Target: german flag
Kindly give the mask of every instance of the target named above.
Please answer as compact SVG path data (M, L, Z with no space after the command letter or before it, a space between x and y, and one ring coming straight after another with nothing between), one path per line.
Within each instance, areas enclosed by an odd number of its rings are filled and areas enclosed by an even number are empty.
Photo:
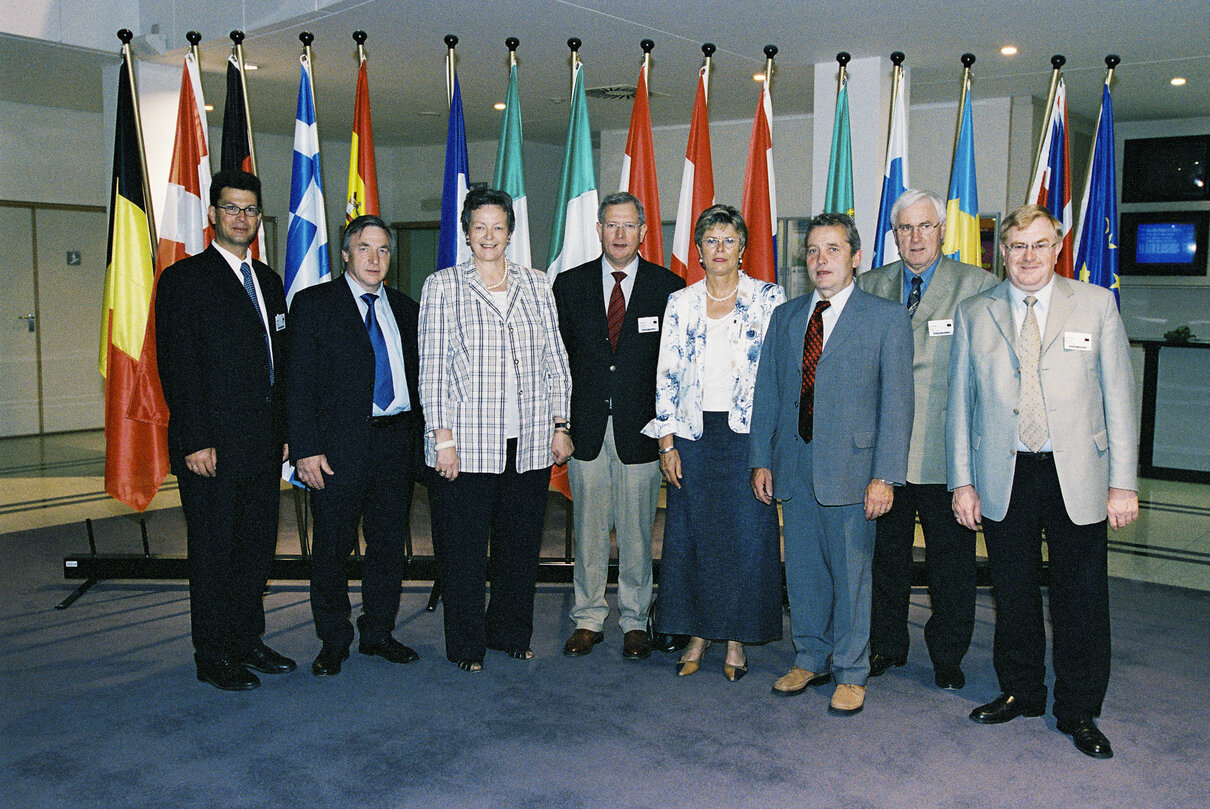
M220 152L220 171L242 170L252 174L257 173L247 96L245 92L245 76L242 63L233 53L228 60L226 75L226 91ZM250 248L253 258L266 261L264 228L262 219L255 239ZM202 201L208 209L209 199Z
M138 511L145 510L168 472L166 428L161 424L138 421L127 417L143 347L154 282L154 244L145 187L142 148L133 98L132 79L125 59L120 68L108 244L99 359L100 372L105 379L105 430L106 438L105 487L108 494Z
M346 223L361 215L380 215L376 176L376 171L366 61L363 56L360 63L355 99L354 123L352 132L346 203Z

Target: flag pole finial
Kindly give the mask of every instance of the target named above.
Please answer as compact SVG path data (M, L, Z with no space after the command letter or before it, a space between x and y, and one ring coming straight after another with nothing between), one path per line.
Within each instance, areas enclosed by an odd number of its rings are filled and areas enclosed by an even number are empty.
M1104 61L1108 69L1112 70L1118 66L1121 62L1121 57L1115 54L1110 54L1105 57Z
M246 37L245 33L240 30L234 30L230 32L229 36L235 46L240 46Z
M650 39L643 39L640 43L640 47L644 54L650 54L654 47L654 41Z
M117 34L118 39L125 45L129 45L132 41L134 37L133 33L130 29L124 28L118 31Z
M456 47L459 41L459 39L456 35L448 34L443 39L444 44L449 48L452 49Z
M848 52L842 51L836 55L836 60L842 68L845 68L852 58Z
M358 30L353 32L352 37L359 47L364 45L368 37L367 33L363 30Z
M701 48L704 56L708 59L715 53L717 49L714 43L708 42L702 45Z
M973 54L968 52L963 54L960 59L962 66L967 69L970 69L976 61L976 56Z
M906 58L905 54L900 51L895 51L890 54L890 60L895 67L901 67Z
M191 47L197 47L200 43L202 39L200 32L194 30L186 33L186 38Z
M567 44L570 50L574 53L578 52L579 48L582 46L582 42L579 38L573 37L567 40Z
M304 48L309 48L313 42L315 37L310 31L302 31L298 37Z
M763 51L764 54L768 60L773 59L778 52L777 46L769 44L769 45L764 46Z
M517 37L508 37L505 42L506 46L510 52L515 52L519 46L520 42Z
M1066 58L1060 54L1056 54L1051 57L1050 62L1051 65L1054 70L1059 70L1066 64Z

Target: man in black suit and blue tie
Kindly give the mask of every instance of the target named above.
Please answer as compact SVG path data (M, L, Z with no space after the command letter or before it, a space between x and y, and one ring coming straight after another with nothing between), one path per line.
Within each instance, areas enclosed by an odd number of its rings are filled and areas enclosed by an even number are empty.
M354 633L344 563L357 544L359 522L366 542L362 581L362 615L358 618L359 652L402 664L418 660L418 654L392 637L405 564L405 540L422 425L418 392L418 303L384 284L392 252L392 233L378 216L360 216L346 226L342 242L343 278L300 290L291 305L292 332L287 407L288 434L298 478L310 488L314 525L311 591L312 612L322 648L311 668L315 675L337 675L348 656Z
M252 258L249 249L260 227L261 187L258 177L235 169L217 173L211 181L209 217L216 233L210 247L165 269L158 280L155 304L158 368L169 411L168 440L171 467L178 480L186 525L192 635L198 679L226 691L256 688L260 681L248 668L267 674L291 672L296 663L267 647L261 639L265 626L262 595L276 548L280 494L280 465L286 455L282 393L286 329L286 304L281 280L268 266Z
M575 602L570 616L577 626L563 648L566 656L586 656L603 637L603 625L610 612L605 597L610 555L610 530L616 530L619 557L618 598L625 659L645 659L652 649L645 631L652 593L652 530L661 479L657 441L640 434L641 428L655 416L655 379L663 316L669 294L684 287L683 279L638 255L647 230L643 205L632 193L620 192L607 195L599 205L597 231L603 247L603 256L560 274L553 283L560 328L572 371L571 436L576 449L567 466L574 504L575 560Z

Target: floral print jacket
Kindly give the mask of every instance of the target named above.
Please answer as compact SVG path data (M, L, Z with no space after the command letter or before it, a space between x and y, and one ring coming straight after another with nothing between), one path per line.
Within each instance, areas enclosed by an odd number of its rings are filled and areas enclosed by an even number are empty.
M656 378L656 417L643 428L643 434L657 438L673 433L682 438L698 440L703 432L701 376L706 337L707 303L705 279L671 295L666 306ZM735 433L749 433L755 379L763 341L772 311L785 300L784 290L779 285L756 280L741 272L735 306L728 332L728 340L732 349L733 393L727 424Z

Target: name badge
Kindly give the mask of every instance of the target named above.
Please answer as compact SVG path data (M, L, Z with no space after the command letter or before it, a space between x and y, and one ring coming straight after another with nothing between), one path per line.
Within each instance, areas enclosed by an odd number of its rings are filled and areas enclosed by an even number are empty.
M638 333L651 333L659 331L659 316L651 316L649 317L642 317L638 318Z
M1092 351L1091 334L1087 333L1071 332L1064 332L1064 349L1078 351Z
M928 321L928 332L930 337L935 336L946 336L954 334L954 323L953 319L941 319L937 320L932 320Z
M283 313L278 313L275 318L275 330L280 331L284 330L286 326L286 315Z

